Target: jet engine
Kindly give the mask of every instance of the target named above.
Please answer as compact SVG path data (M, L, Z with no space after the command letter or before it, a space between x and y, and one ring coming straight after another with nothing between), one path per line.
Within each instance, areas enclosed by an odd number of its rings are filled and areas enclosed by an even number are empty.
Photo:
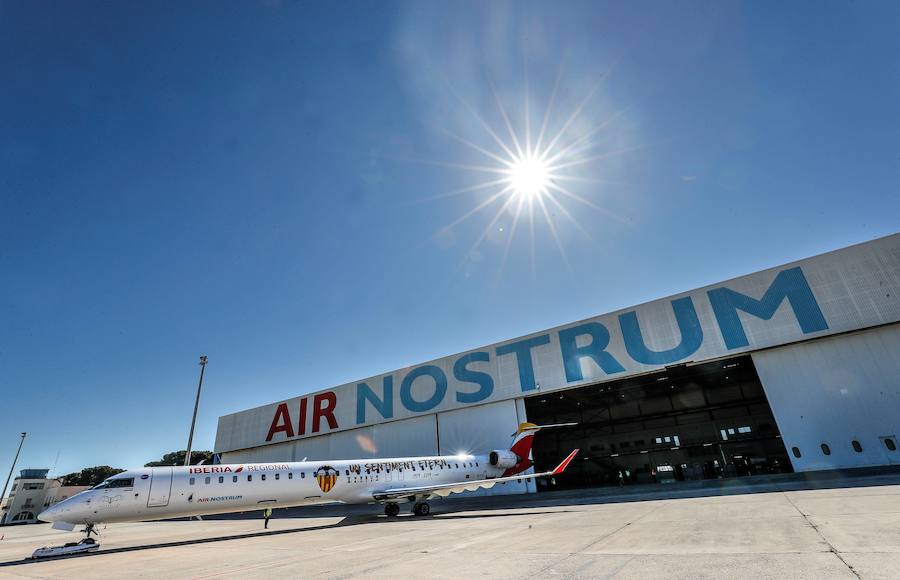
M511 468L515 466L520 462L520 458L513 452L506 450L492 450L489 455L489 462L492 466L505 469Z

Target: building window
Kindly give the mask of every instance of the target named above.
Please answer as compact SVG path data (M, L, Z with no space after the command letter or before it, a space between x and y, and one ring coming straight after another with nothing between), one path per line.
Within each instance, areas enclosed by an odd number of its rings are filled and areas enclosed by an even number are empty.
M195 478L193 477L192 476L189 480L189 485L194 485L195 483Z
M798 447L794 446L793 448L792 446L792 452L795 458L801 458L801 453Z
M854 439L851 443L853 448L857 453L861 453L863 449L859 441L855 440Z
M829 445L825 443L821 443L821 449L824 455L826 455L826 456L831 454L831 451Z
M886 437L883 441L888 450L892 451L896 451L897 447L895 441L890 437Z

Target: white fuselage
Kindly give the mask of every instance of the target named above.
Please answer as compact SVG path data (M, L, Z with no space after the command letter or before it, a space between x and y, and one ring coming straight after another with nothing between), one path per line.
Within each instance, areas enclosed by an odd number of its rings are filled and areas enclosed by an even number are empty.
M505 469L491 466L486 455L447 456L327 461L284 462L178 467L158 467L130 470L116 475L97 487L78 494L51 507L39 516L41 520L77 524L92 524L108 522L136 521L255 510L336 502L349 503L372 503L376 493L393 489L476 480L501 476ZM406 501L418 501L412 494Z

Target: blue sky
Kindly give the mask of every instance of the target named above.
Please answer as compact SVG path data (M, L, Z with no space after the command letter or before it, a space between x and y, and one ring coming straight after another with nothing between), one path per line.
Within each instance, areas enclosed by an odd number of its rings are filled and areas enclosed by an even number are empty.
M620 308L895 232L900 214L900 39L895 30L900 8L895 2L477 3L420 2L64 3L6 1L0 4L0 212L0 473L6 474L21 430L30 432L19 467L56 467L59 473L97 464L135 467L185 445L201 353L210 357L194 448L211 448L218 416ZM473 147L499 149L478 119L509 141L493 92L519 135L540 126L556 86L547 132L554 135L584 102L559 144L580 139L591 147L573 157L569 190L591 204L559 196L577 225L557 209L513 231L514 213L495 204L448 228L491 195L489 188L442 196L496 177L458 166L497 164Z

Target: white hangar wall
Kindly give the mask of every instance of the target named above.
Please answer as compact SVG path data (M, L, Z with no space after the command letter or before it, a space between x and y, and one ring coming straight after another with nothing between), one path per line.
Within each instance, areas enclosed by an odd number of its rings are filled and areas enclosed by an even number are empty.
M890 452L883 439L890 436L896 444L900 428L900 325L894 325L757 352L752 357L775 417L795 471L804 471L884 465L900 462L900 452ZM855 451L852 441L859 441L861 451ZM831 455L823 453L822 444L827 445ZM796 447L800 454L799 459L792 450Z
M827 436L836 440L829 458L816 457L811 446L841 419L849 400L865 409L851 421L862 430L862 416L873 413L886 421L889 408L899 416L896 398L874 394L900 372L890 356L874 357L876 348L896 348L892 337L900 320L900 234L889 236L622 310L327 389L219 417L215 448L224 461L234 462L425 455L508 448L516 423L527 420L524 403L525 396L616 380L681 364L692 364L751 353L788 449L798 445L803 455L793 464L797 471L883 463L869 440L862 454L842 455L849 431L830 431ZM855 384L854 396L836 395L827 388L835 378L850 375L844 382ZM890 434L899 429L878 424L879 433ZM870 441L875 431L862 431ZM893 330L860 332L879 327Z

